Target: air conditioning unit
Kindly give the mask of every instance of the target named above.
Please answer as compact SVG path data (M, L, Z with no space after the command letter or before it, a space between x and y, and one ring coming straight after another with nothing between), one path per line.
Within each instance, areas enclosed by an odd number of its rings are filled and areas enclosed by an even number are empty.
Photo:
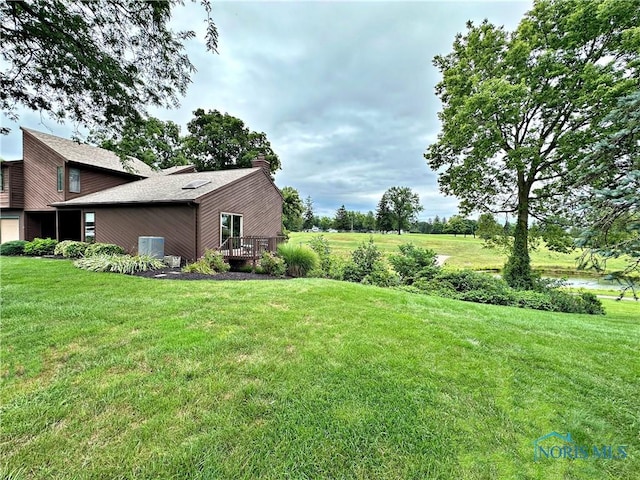
M138 239L138 255L147 255L159 259L164 259L164 237L140 236Z

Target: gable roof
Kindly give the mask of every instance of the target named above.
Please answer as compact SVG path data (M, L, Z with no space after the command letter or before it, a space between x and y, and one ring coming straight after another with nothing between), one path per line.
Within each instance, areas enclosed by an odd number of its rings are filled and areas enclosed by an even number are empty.
M68 161L76 163L140 177L150 177L159 174L145 163L133 157L129 157L125 167L119 156L108 150L71 140L23 127L20 128L24 131L28 133L51 149L56 152Z
M129 183L98 192L62 202L53 203L52 206L58 207L88 205L133 204L160 203L184 203L194 201L207 194L257 172L264 172L261 167L247 168L195 173L188 173L177 175L161 175ZM183 188L189 184L199 185L195 188Z

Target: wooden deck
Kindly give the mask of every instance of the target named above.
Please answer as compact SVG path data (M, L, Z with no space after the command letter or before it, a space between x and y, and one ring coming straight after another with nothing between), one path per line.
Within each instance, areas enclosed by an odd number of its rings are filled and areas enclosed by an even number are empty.
M254 267L257 261L262 255L264 251L276 252L279 244L286 242L286 238L281 236L275 237L247 236L242 237L230 237L220 246L219 250L223 255L226 260L243 260L247 261L252 260Z

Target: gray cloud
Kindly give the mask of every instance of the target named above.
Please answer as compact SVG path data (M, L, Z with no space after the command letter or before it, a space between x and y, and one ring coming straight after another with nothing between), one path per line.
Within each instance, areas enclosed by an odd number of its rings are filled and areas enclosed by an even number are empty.
M219 56L207 53L202 42L203 14L198 5L189 3L173 16L176 29L197 29L201 34L188 45L190 58L198 70L179 110L150 110L154 116L186 126L196 108L216 109L241 118L250 129L265 132L281 159L283 168L276 176L276 183L281 187L288 185L298 189L302 197L311 196L318 214L331 215L342 204L351 210L373 211L382 193L393 185L409 186L419 193L425 208L422 218L456 214L457 200L438 194L437 175L429 170L422 156L429 143L435 139L439 128L437 115L440 105L433 91L440 75L431 63L434 55L450 52L455 33L464 31L467 19L478 22L485 18L513 30L532 2L443 2L215 2L213 14L220 33ZM20 157L20 136L15 127L11 135L2 139L2 158ZM19 124L40 130L39 115L23 114ZM73 126L49 125L54 134L69 136Z

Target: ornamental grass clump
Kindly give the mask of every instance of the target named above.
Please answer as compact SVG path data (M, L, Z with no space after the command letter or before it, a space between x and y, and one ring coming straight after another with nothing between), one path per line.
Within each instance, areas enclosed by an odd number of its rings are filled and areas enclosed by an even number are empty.
M80 258L84 256L86 250L89 245L89 243L78 241L68 240L64 240L56 245L54 250L54 254L62 256L65 258Z
M92 255L74 261L74 266L86 270L96 272L111 272L131 275L137 272L141 272L151 270L157 270L165 267L164 263L160 260L146 255L139 256L121 255Z
M306 246L289 244L281 244L278 248L278 254L284 261L286 265L286 273L291 276L296 277L305 277L311 271L317 268L319 264L318 255L313 250Z

